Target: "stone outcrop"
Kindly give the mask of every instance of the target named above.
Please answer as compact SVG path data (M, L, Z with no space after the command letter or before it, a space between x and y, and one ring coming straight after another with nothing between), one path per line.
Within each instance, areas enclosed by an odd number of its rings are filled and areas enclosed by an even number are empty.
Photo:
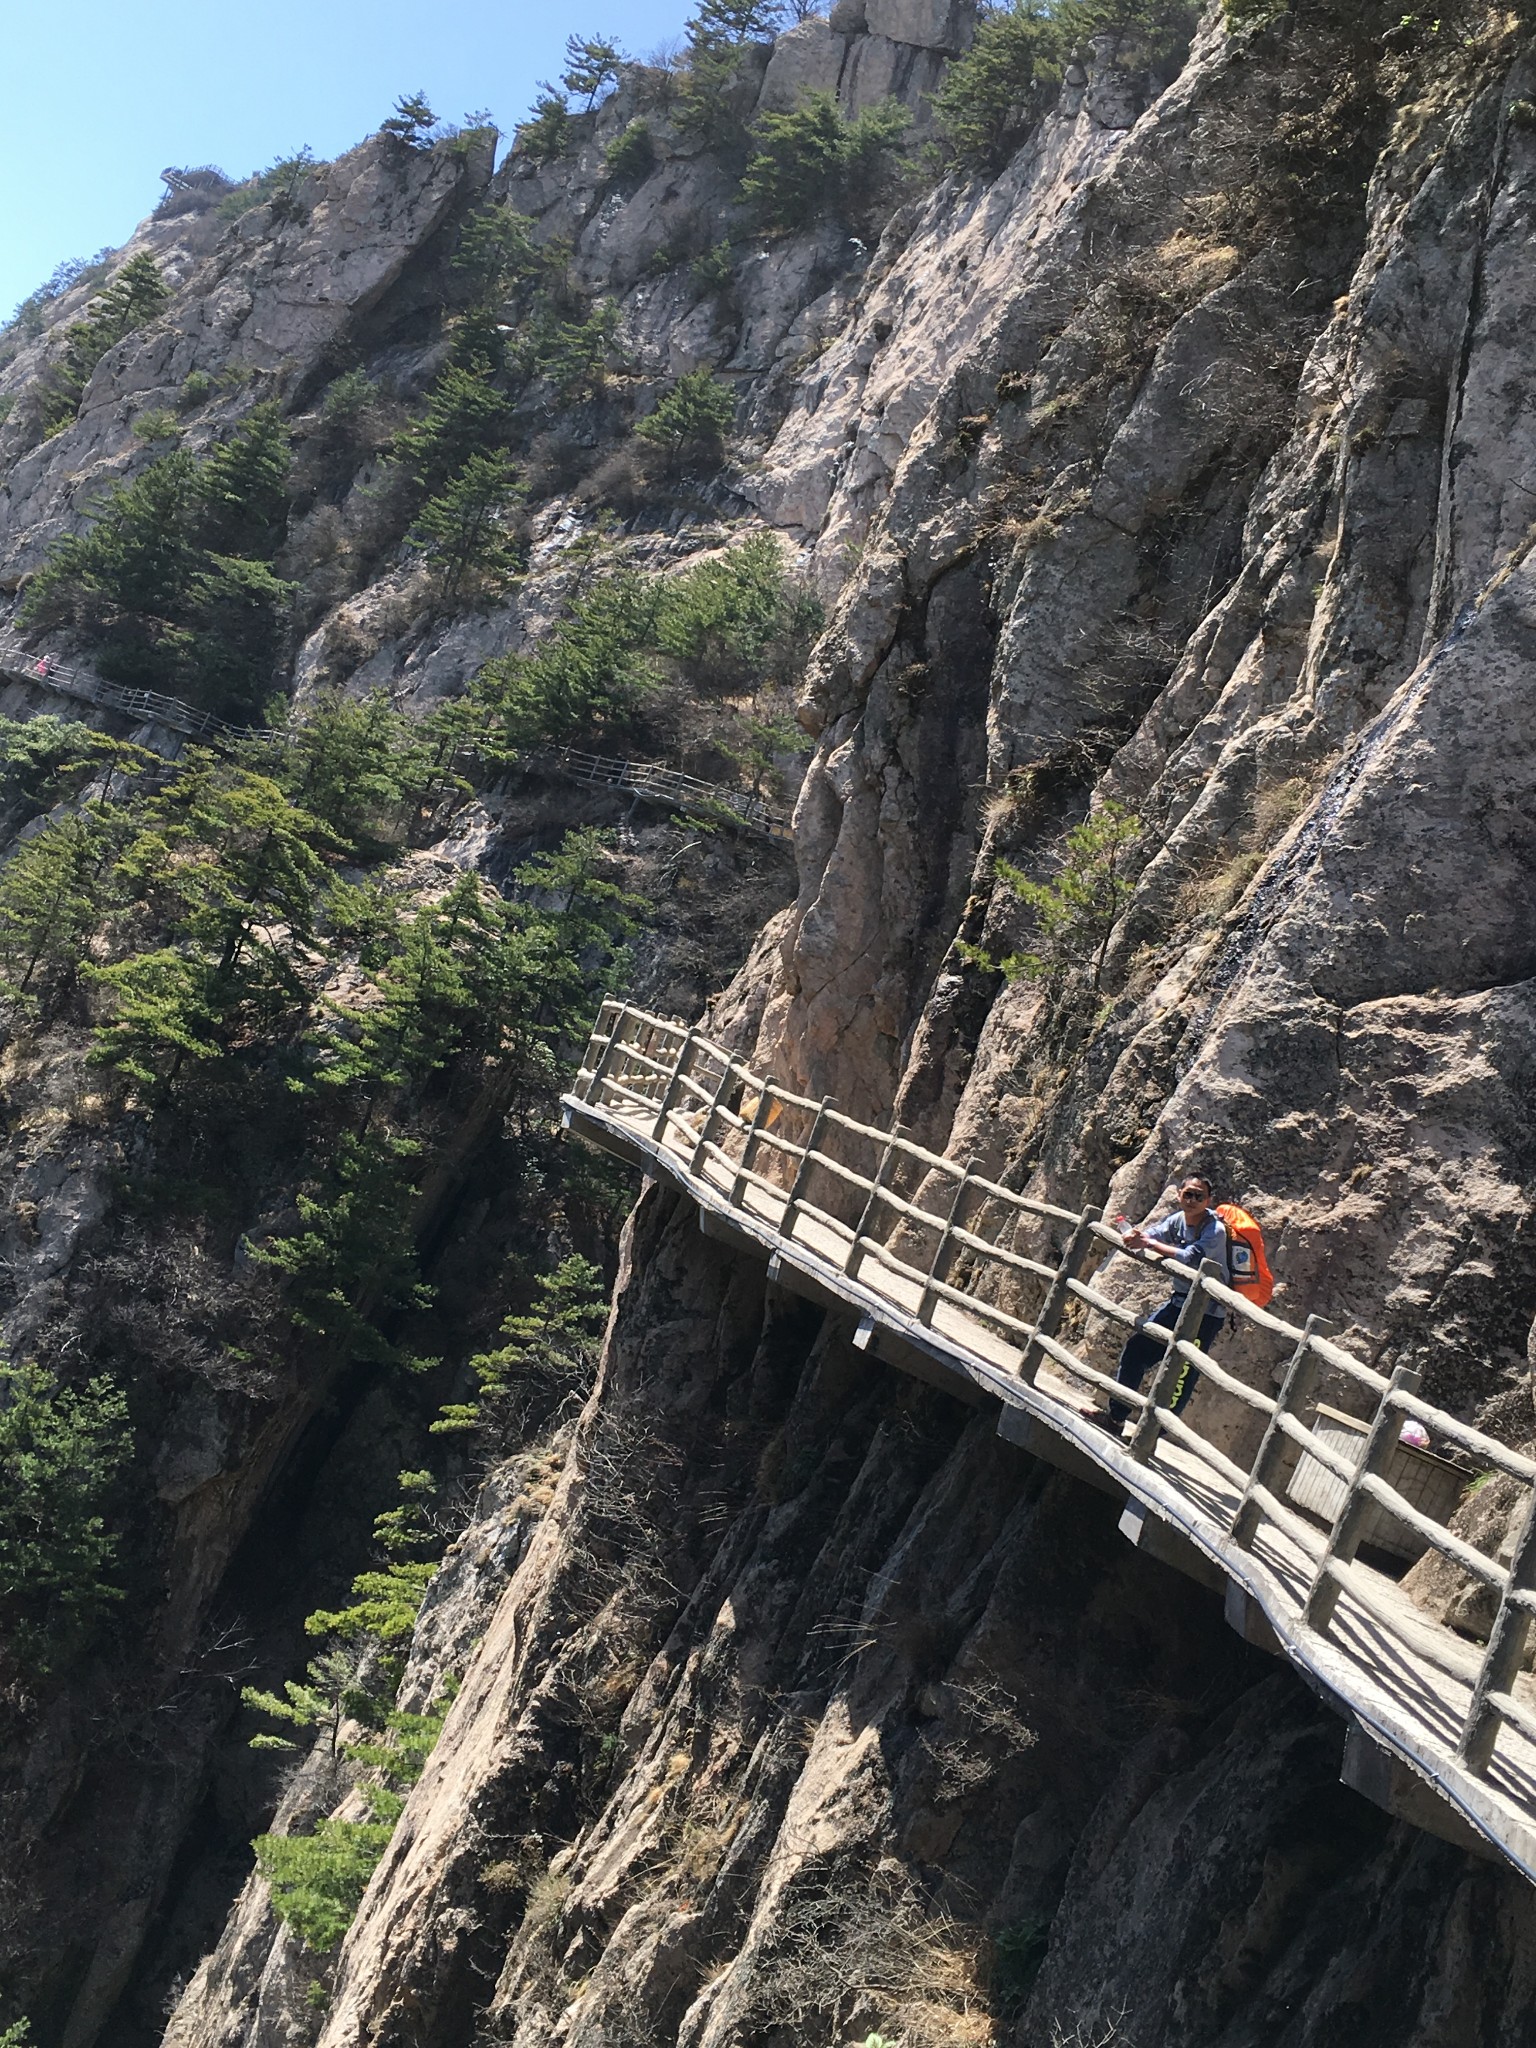
M306 221L223 232L199 215L142 231L179 286L164 317L101 364L78 426L20 458L0 518L11 580L77 515L86 483L132 468L131 416L193 368L244 363L300 406L338 334L366 333L410 393L439 360L410 322L442 292L446 226L482 193L570 243L576 285L620 306L629 402L704 364L734 384L744 455L703 508L638 510L634 559L663 568L757 521L791 541L828 608L799 704L812 751L796 814L798 889L711 1011L714 1028L774 1073L1057 1199L1141 1213L1195 1160L1262 1220L1287 1310L1319 1311L1377 1363L1421 1365L1429 1395L1513 1443L1532 1438L1536 823L1530 804L1536 577L1529 548L1532 67L1514 40L1494 41L1395 100L1301 16L1240 42L1210 12L1179 75L1158 92L1094 45L1010 166L910 198L871 248L839 222L769 239L736 208L728 170L676 124L657 73L632 69L558 162L483 163L376 142L316 176ZM1343 1728L1283 1670L1237 1640L1211 1598L1123 1543L1110 1504L996 1440L991 1417L891 1374L654 1187L635 1211L600 1377L536 1514L511 1473L477 1507L417 1633L411 1695L460 1670L464 1687L338 1957L304 1956L251 1878L169 2022L172 2048L750 2047L893 2035L907 2045L1120 2042L1126 2048L1446 2048L1524 2038L1536 1908L1515 1876L1394 1823L1339 1785ZM398 561L316 602L297 685L319 689L348 645L354 682L429 701L551 617L590 500L554 495L536 514L528 587L471 619L426 618ZM740 60L743 117L826 90L851 114L894 94L917 116L973 22L958 0L845 0ZM996 862L1051 877L1066 829L1111 797L1141 819L1131 887L1093 956L1009 984L987 964L1034 937ZM144 1795L157 1836L102 1943L72 2043L100 2039L191 1811L156 1782ZM14 1255L52 1286L95 1227L89 1171L38 1158ZM490 865L556 829L551 808L498 793L432 859ZM160 1472L172 1506L246 1457L215 1412L182 1417ZM1488 1617L1457 1576L1421 1568L1409 1591L1472 1634ZM1494 1488L1463 1524L1483 1549L1507 1548L1509 1501ZM606 153L642 117L655 162L626 184ZM312 1762L283 1810L294 1824L343 1792ZM62 1731L49 1783L63 1810L79 1731ZM593 452L612 426L595 402L568 429ZM1274 1362L1234 1339L1224 1360L1261 1383ZM729 282L694 267L729 240Z

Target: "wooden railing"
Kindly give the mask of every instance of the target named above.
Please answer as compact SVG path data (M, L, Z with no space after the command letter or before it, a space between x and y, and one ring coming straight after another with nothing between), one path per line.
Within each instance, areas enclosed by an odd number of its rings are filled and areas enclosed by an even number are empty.
M567 1104L567 1121L660 1167L715 1214L861 1313L1009 1404L1028 1408L1159 1512L1169 1512L1227 1576L1257 1595L1287 1650L1448 1797L1465 1820L1536 1880L1536 1710L1516 1693L1536 1608L1536 1462L1422 1400L1410 1368L1383 1375L1332 1339L1317 1316L1300 1324L1254 1305L1208 1262L1195 1274L1174 1328L1152 1324L1090 1276L1095 1262L1127 1248L1095 1207L1078 1212L1036 1199L922 1145L900 1128L879 1129L757 1073L694 1030L615 1001L604 1005ZM1513 1557L1507 1567L1466 1543L1404 1496L1387 1475L1407 1421L1415 1421L1482 1471L1506 1474L1524 1490ZM1481 1654L1413 1607L1388 1574L1359 1559L1370 1513L1379 1509L1490 1590L1497 1602L1491 1637ZM1192 1342L1211 1304L1273 1348L1280 1384L1273 1395L1247 1383ZM1371 1412L1362 1455L1353 1463L1307 1425L1322 1388L1350 1390ZM1186 1367L1198 1371L1208 1394L1191 1415L1229 1420L1232 1403L1257 1419L1257 1451L1244 1462L1173 1405ZM1098 1351L1103 1327L1148 1336L1163 1353L1144 1390L1118 1385ZM1342 1483L1343 1503L1328 1529L1284 1497L1288 1470L1302 1453ZM1395 1708L1393 1661L1432 1674L1419 1706ZM1089 1418L1092 1395L1109 1396L1133 1414L1128 1443Z
M17 680L120 713L141 722L158 724L192 738L232 744L249 741L283 744L292 736L282 731L241 726L200 711L181 700L157 691L133 689L109 681L90 671L28 650L13 632L0 632L0 672Z
M753 793L728 785L717 785L660 765L595 754L564 746L532 756L532 765L548 765L580 784L612 788L698 816L740 826L771 839L784 841L792 837L788 819Z
M789 820L755 794L727 785L716 785L668 768L561 747L529 755L529 766L554 770L585 786L612 788L701 817L735 825L778 842L791 839ZM241 726L200 711L181 700L161 692L126 688L80 667L29 650L14 632L0 629L0 672L17 680L219 745L255 741L284 746L292 741L292 731ZM474 750L468 744L460 753L466 759Z

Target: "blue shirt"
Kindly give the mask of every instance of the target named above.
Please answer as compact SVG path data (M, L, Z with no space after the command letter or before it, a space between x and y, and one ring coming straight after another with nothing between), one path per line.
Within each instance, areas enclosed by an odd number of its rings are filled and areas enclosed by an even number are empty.
M1224 1276L1230 1273L1225 1226L1214 1209L1209 1209L1198 1235L1190 1235L1181 1212L1146 1230L1148 1240L1177 1247L1176 1260L1167 1262L1173 1269L1171 1280L1173 1301L1182 1302L1188 1294L1191 1281L1178 1267L1197 1270L1204 1259L1212 1260L1221 1268ZM1206 1313L1224 1322L1226 1314L1225 1306L1212 1299Z

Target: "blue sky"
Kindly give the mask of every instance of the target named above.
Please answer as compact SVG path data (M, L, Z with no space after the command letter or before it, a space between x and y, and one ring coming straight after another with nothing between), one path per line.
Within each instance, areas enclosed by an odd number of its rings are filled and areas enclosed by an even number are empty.
M507 133L527 110L540 79L557 75L569 32L604 33L638 56L679 37L692 0L500 0L416 0L236 0L19 0L6 11L5 54L10 86L0 146L0 320L63 260L122 243L159 198L161 166L215 163L237 178L307 144L322 158L339 154L377 126L401 93L421 88L444 119L487 108Z

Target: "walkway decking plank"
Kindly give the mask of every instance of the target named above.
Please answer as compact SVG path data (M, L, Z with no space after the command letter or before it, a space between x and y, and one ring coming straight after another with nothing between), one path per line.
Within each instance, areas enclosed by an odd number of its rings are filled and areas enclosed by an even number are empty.
M1089 1474L1169 1530L1167 1541L1193 1546L1184 1556L1257 1605L1280 1648L1310 1686L1438 1796L1452 1838L1461 1824L1536 1883L1536 1745L1513 1720L1502 1722L1494 1763L1479 1777L1455 1755L1482 1661L1481 1649L1422 1614L1389 1575L1357 1560L1340 1569L1341 1596L1327 1634L1309 1629L1302 1618L1328 1535L1318 1526L1315 1544L1300 1538L1305 1518L1287 1508L1284 1524L1263 1511L1251 1548L1236 1544L1231 1533L1243 1496L1226 1456L1159 1435L1150 1464L1137 1464L1124 1443L1094 1420L1091 1391L1063 1362L1102 1378L1102 1371L1055 1340L1033 1383L1020 1378L1021 1350L953 1285L937 1298L922 1274L881 1248L879 1221L860 1225L857 1274L847 1275L856 1226L796 1205L774 1178L791 1174L803 1147L782 1135L763 1134L751 1179L743 1179L734 1156L754 1114L748 1106L693 1165L705 1119L697 1108L657 1115L673 1069L651 1049L602 1100L565 1097L567 1124L669 1180L693 1199L709 1232L756 1247L781 1282L846 1308L897 1357L990 1398L1020 1418L1014 1437L1046 1429L1066 1468ZM944 1219L897 1198L885 1222L899 1243L917 1212L936 1243ZM1536 1681L1522 1674L1514 1692L1520 1706L1536 1705ZM859 1190L875 1184L840 1167L834 1178ZM596 1039L584 1077L592 1091L602 1042ZM703 1047L720 1066L717 1087L727 1085L726 1054ZM1267 1314L1257 1321L1300 1339L1283 1320ZM645 1019L649 1036L678 1029Z

